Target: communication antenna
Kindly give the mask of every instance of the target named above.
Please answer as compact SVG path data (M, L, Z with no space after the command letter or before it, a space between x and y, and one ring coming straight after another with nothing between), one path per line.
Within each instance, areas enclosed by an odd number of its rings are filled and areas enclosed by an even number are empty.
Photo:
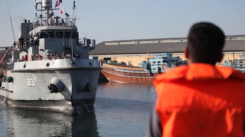
M11 26L14 40L15 42L15 36L14 32L13 27L11 16L9 7L8 0L6 0L8 8L8 11L10 19Z
M75 0L73 2L73 8L72 6L73 14L73 18L72 16L73 20L72 18L73 21L74 26L76 21L75 13L76 9L76 5Z

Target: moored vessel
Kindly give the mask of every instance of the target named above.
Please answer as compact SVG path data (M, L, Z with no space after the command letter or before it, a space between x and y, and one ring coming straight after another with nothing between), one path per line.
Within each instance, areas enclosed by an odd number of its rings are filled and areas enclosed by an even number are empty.
M245 55L240 55L238 59L230 60L229 59L225 60L224 61L222 65L224 66L231 67L235 69L243 72L244 74L245 72Z
M155 54L155 58L148 58L147 61L142 61L141 63L141 67L137 67L121 65L113 64L104 64L102 65L102 69L101 71L104 75L110 82L125 83L152 83L154 77L171 69L177 66L184 65L188 63L186 61L182 61L181 58L172 56L172 53L164 53L162 54Z
M36 21L32 22L25 20L20 26L20 36L18 44L14 44L10 49L12 53L12 60L7 63L7 73L6 80L2 80L0 91L0 100L4 103L12 107L17 108L37 109L42 110L55 111L70 114L78 114L87 111L92 111L94 104L98 82L98 79L101 68L98 60L89 59L89 52L95 48L95 40L92 40L84 38L83 43L79 41L79 33L75 23L76 19L70 18L67 12L65 20L58 16L54 17L54 10L58 10L56 8L52 9L52 0L42 0L42 2L36 2L36 11L46 11L46 17L43 17L42 14L38 17ZM40 9L37 8L41 5Z

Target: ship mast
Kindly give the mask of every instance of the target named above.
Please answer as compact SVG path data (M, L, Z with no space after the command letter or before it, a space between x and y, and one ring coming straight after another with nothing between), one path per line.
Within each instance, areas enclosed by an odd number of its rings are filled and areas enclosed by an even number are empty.
M51 11L55 10L59 10L59 8L52 8L52 0L42 0L42 2L36 2L36 10L38 11L42 11L40 12L45 11L46 11L47 17L46 16L47 20L46 21L48 25L48 22L49 18L53 16L53 11L50 15L50 10L53 10ZM41 8L39 9L37 8L39 4L41 4ZM42 22L42 18L44 17L40 16Z
M75 25L75 20L76 22L75 16L75 12L76 8L75 1L73 1L73 9L72 7L73 11L73 25Z
M15 42L15 36L14 32L13 27L11 16L9 7L8 0L5 1L7 1L8 11L10 19L10 24L11 22L12 31L14 40Z

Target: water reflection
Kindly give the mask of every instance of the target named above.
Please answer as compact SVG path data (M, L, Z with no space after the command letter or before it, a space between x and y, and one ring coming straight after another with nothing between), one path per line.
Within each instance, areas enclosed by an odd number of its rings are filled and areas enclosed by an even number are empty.
M154 101L156 97L156 94L151 84L102 84L104 85L99 85L95 102L95 113L84 114L79 116L74 117L58 113L39 111L16 109L8 108L0 106L0 137L12 136L21 137L63 136L86 137L96 137L100 136L105 137L132 137L141 137L145 135L148 123L149 115Z
M3 135L7 135L7 124L6 126L7 120L7 113L4 108L1 107L1 102L0 105L0 136Z
M88 137L98 137L99 135L97 128L97 122L95 113L89 113L78 116L73 117L57 113L45 112L38 111L24 110L12 109L8 109L5 111L7 114L7 135L5 136L26 137L30 137L34 136L39 137L46 136L44 137L53 136L71 136L75 137L79 136ZM3 133L5 132L0 132Z
M134 100L141 101L148 101L152 102L156 97L155 90L152 85L153 84L129 84L111 83L106 83L108 84L103 84L99 85L97 95L97 97L101 98L120 99Z

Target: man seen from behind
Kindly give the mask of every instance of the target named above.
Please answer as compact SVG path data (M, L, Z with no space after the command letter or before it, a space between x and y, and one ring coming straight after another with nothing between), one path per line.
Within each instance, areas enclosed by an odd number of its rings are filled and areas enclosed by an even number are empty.
M197 23L192 26L189 33L187 45L185 49L185 56L188 61L189 66L181 66L160 75L155 78L153 83L157 94L157 100L150 116L149 127L147 137L225 137L229 136L236 137L243 137L244 107L245 95L244 97L245 87L245 77L243 73L228 67L216 66L216 63L221 62L223 57L222 51L225 44L225 36L222 30L217 26L211 23L201 22L202 23Z

